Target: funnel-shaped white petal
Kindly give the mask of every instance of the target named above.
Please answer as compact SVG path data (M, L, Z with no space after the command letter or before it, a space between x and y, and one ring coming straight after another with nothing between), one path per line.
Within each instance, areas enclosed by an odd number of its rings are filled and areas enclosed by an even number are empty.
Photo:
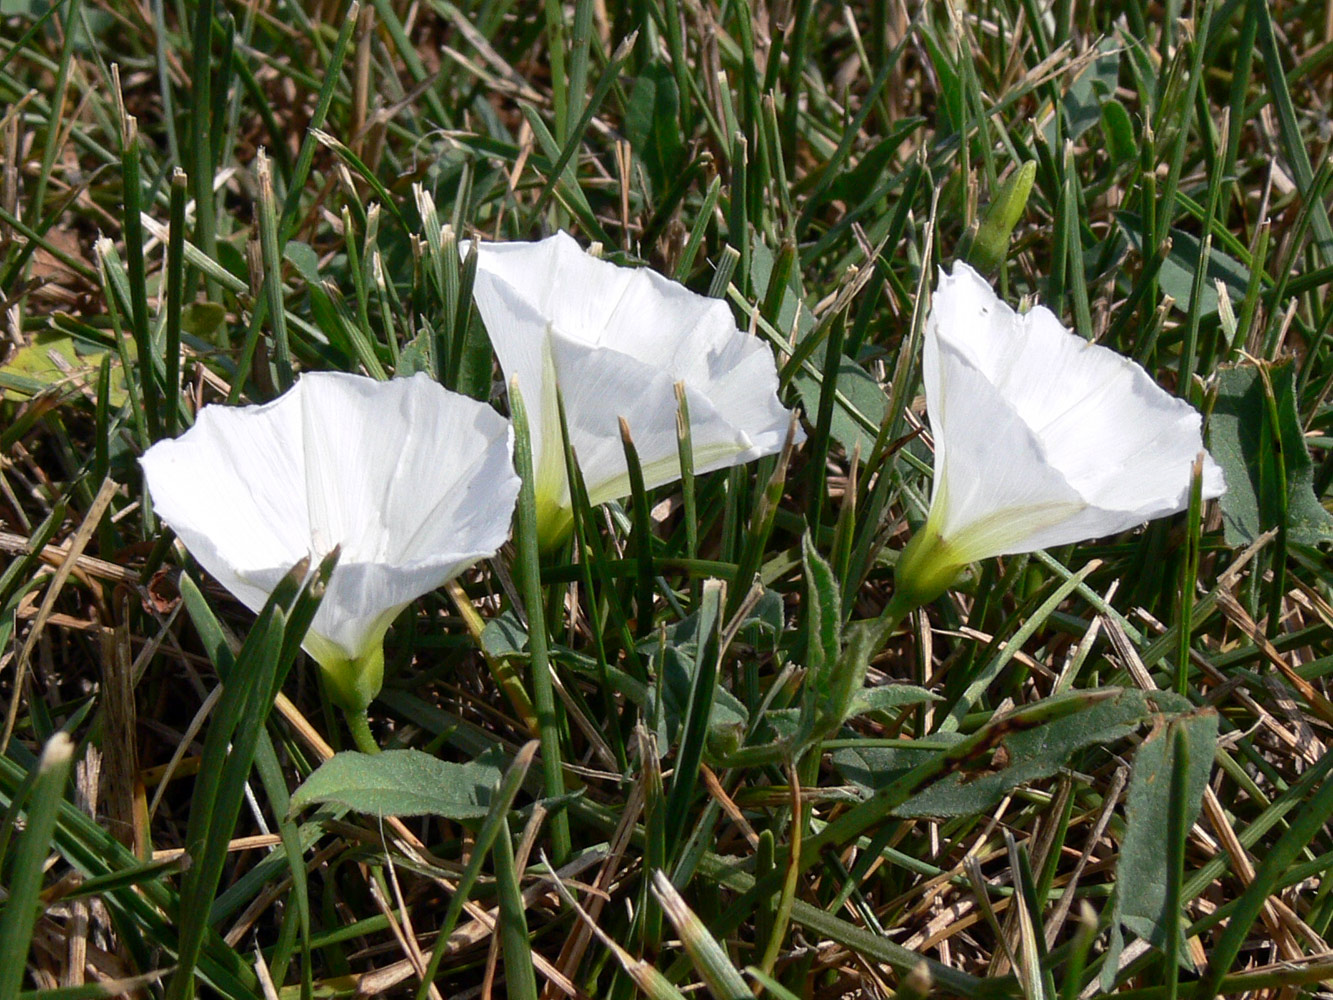
M745 462L781 450L791 414L777 401L777 376L772 354L760 341L739 331L726 304L694 293L648 269L624 268L588 255L564 232L538 243L480 244L475 290L477 304L507 380L517 377L531 419L538 498L566 511L570 506L555 399L556 384L563 398L572 443L593 504L625 495L630 488L617 420L623 417L630 427L649 489L679 478L674 384L685 383L696 471L704 472Z
M1138 364L1070 333L1050 311L1040 306L1021 316L998 299L988 282L961 262L950 275L941 272L924 336L923 369L929 419L935 443L935 473L929 526L961 564L994 555L1024 552L1111 534L1188 507L1193 462L1202 449L1200 415L1185 402L1164 392ZM1220 496L1225 488L1221 469L1205 454L1202 488L1205 499Z
M494 553L507 537L519 483L511 465L512 433L507 422L489 407L444 389L424 375L384 382L338 372L304 374L290 391L269 404L236 408L207 406L186 435L156 444L140 459L156 511L178 534L202 566L251 609L258 610L281 577L303 556L319 558L341 545L340 559L306 640L306 648L324 664L335 658L357 663L376 651L392 618L413 599L440 586L478 560Z

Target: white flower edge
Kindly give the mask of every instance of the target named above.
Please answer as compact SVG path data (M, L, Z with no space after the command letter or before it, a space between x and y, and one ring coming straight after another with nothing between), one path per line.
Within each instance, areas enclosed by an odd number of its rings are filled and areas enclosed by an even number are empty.
M568 519L570 505L556 399L557 385L563 400L572 443L593 505L626 495L630 485L619 432L620 417L628 423L650 490L680 477L676 424L676 382L684 382L696 473L705 473L778 452L784 444L791 413L777 400L777 372L771 351L759 339L740 332L726 303L699 295L647 268L626 268L591 256L563 231L541 242L480 243L474 296L507 380L516 378L531 418L538 506L549 522Z
M386 382L340 373L308 373L278 400L251 407L204 407L190 430L177 439L157 443L140 460L156 512L172 527L200 564L250 609L258 611L277 582L300 559L311 555L313 562L341 544L340 559L303 645L323 666L353 664L377 657L387 626L406 605L498 550L507 537L520 482L512 469L512 427L488 406L446 390L423 374Z
M922 533L957 566L995 555L1020 553L1110 535L1188 507L1195 457L1203 453L1202 494L1205 499L1219 496L1226 490L1222 470L1203 449L1199 412L1159 387L1139 365L1066 329L1049 309L1039 306L1021 315L999 299L988 282L964 263L955 263L952 274L941 271L925 331L923 377L935 452L935 469L929 517Z

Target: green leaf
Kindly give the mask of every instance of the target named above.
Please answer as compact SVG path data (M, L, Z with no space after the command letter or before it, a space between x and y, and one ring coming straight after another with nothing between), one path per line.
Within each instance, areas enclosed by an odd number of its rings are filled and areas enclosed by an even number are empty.
M939 696L922 687L903 683L894 683L877 687L863 688L857 692L852 702L850 716L857 716L877 712L889 712L905 707L940 700Z
M1275 363L1263 362L1220 369L1218 396L1210 420L1210 451L1225 473L1227 491L1220 500L1227 544L1237 546L1250 543L1264 531L1285 522L1289 540L1302 544L1315 544L1333 539L1333 518L1314 494L1312 461L1303 435L1296 399L1294 362L1286 361Z
M319 767L293 794L290 807L294 811L316 804L335 803L365 814L397 816L433 815L455 820L480 820L487 815L491 797L501 777L503 757L497 749L465 764L444 761L416 749L390 750L374 755L348 751L339 753Z
M1183 817L1186 830L1192 825L1200 810L1203 792L1212 768L1219 721L1212 708L1181 715L1153 731L1136 751L1125 804L1125 831L1117 871L1114 916L1116 928L1124 928L1159 947L1164 944L1163 929L1167 899L1168 857L1162 846L1168 842L1168 817L1171 807L1171 776L1176 765L1173 732L1178 727L1184 727L1188 749L1188 769Z
M424 330L401 348L394 377L409 377L419 372L433 373L429 332Z
M655 60L646 65L635 82L624 117L625 134L646 168L655 191L664 192L674 178L683 144L679 123L679 93L671 70L660 62Z
M831 181L822 200L837 200L848 201L854 204L864 201L868 195L877 189L886 170L893 165L895 156L906 139L929 121L921 117L909 117L895 123L886 136L861 155L859 162L851 170L841 173Z
M33 335L29 344L17 350L0 369L0 383L6 392L18 398L30 398L56 385L70 383L72 376L81 376L90 383L95 381L97 370L104 352L99 349L88 349L87 341L80 341L69 335L55 330L43 330ZM117 364L113 371L110 405L119 409L127 398L123 374ZM133 341L127 341L125 347L130 358L138 356Z
M889 405L888 399L878 382L859 364L844 357L840 363L837 385L838 393L860 414L876 425L882 424ZM867 456L874 444L874 435L867 432L860 422L854 419L840 400L833 410L830 435L850 454L859 443L862 456ZM821 386L813 377L802 371L793 380L801 399L802 407L806 413L817 413Z
M1139 151L1139 146L1129 112L1119 100L1109 99L1102 106L1102 128L1107 141L1107 150L1113 162L1117 164L1135 162Z
M209 301L196 301L183 307L181 315L181 327L184 332L202 339L209 339L222 325L226 318L226 308L220 304Z
M682 737L682 731L690 706L699 665L697 644L687 643L682 645L668 644L663 649L655 667L661 674L660 703L656 689L650 689L646 715L658 720L658 746L663 752ZM710 761L735 750L747 727L749 716L744 703L724 687L715 684L707 719L707 734L705 743Z
M306 243L293 240L287 243L284 249L284 257L293 265L304 280L310 284L319 285L322 281L319 271L319 258L317 253Z
M1120 44L1107 37L1099 43L1100 54L1075 78L1063 100L1066 128L1066 138L1076 140L1103 119L1103 102L1114 95L1118 83L1120 56ZM1053 120L1046 127L1045 136L1048 147L1055 142L1055 124Z
M781 296L774 325L784 336L790 333L793 323L797 324L796 338L798 343L811 333L814 327L814 318L810 310L804 306L804 294L799 267L792 267L789 272ZM769 299L769 287L776 261L773 251L764 242L760 234L754 233L751 242L750 280L756 297L761 303Z
M774 589L766 588L761 596L748 613L740 625L740 635L753 645L764 643L776 643L783 633L785 621L785 605L781 594Z
M12 374L29 378L48 386L68 378L66 373L56 359L64 360L66 369L83 366L75 353L74 342L69 336L49 331L42 331L33 337L29 345L19 349L0 370Z
M957 733L934 734L927 739L910 741L917 745L891 747L873 746L842 747L834 751L831 759L834 767L846 782L869 794L879 789L889 787L895 781L960 739Z
M804 575L806 579L810 637L806 657L806 708L809 728L798 738L817 741L835 733L854 711L854 703L862 690L870 659L881 649L883 639L878 630L858 622L842 632L842 599L835 575L827 562L819 555L808 533L803 540Z
M485 401L489 399L494 358L493 350L484 326L474 312L463 334L457 391L478 400Z
M953 65L950 56L942 46L934 31L923 30L921 36L938 80L939 101L936 111L939 121L939 135L948 136L961 131L965 120L964 99L959 74Z
M1201 248L1199 238L1180 229L1171 229L1170 235L1172 246L1157 275L1162 293L1172 296L1177 311L1188 315ZM1199 317L1204 318L1215 315L1218 309L1217 280L1225 285L1233 301L1244 301L1249 278L1249 270L1239 262L1214 246L1210 252L1205 282L1200 292ZM1142 218L1133 212L1123 211L1116 214L1116 220L1136 251L1145 258L1150 255L1144 246Z
M1079 694L1087 699L1087 707L1037 726L1017 727L982 746L974 758L966 758L937 781L906 800L893 814L903 817L974 815L985 811L1014 787L1051 776L1067 765L1075 754L1089 747L1108 745L1133 733L1142 723L1167 711L1188 711L1190 704L1172 693L1123 690L1108 698L1105 692ZM946 735L937 733L935 748L858 748L852 751L835 751L833 763L848 781L870 792L887 787L906 772L927 762L931 757L949 752L937 742ZM949 746L958 740L949 737Z
M0 16L7 17L21 17L27 19L34 20L46 14L51 5L46 0L0 0Z
M513 609L507 609L499 615L486 621L481 637L481 644L487 655L495 658L514 657L526 659L529 633Z
M116 18L107 10L79 7L78 16L66 22L66 29L72 31L71 46L75 51L86 52L95 42L100 44L117 24ZM57 0L0 0L0 17L36 21L48 16L53 8L63 8L62 17L69 17L70 7Z
M829 565L819 554L808 532L802 539L803 570L806 582L808 614L809 646L806 653L807 683L817 691L824 682L823 675L837 664L842 645L842 601L836 578Z

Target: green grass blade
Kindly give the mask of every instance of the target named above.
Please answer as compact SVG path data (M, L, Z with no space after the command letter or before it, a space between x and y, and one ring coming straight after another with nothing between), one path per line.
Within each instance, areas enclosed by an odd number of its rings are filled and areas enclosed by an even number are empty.
M279 244L279 233L271 165L266 155L261 151L258 157L256 170L259 184L260 246L263 269L263 289L272 326L273 352L279 390L284 392L293 385L294 375L291 350L287 327L282 278L282 256Z
M138 372L149 437L154 441L162 435L162 423L158 411L160 392L156 369L156 359L148 312L144 250L144 235L141 217L142 185L140 174L140 142L137 123L133 116L124 115L122 119L122 174L124 198L123 226L130 305L130 321L137 350ZM118 91L119 76L116 72L115 77Z
M507 817L539 746L538 741L530 741L520 749L501 781L487 814L478 831L468 864L459 878L438 930L436 941L416 995L416 1000L426 1000L429 986L433 983L448 948L448 942L480 873L485 860L499 837L508 836Z
M190 123L191 157L188 173L192 181L196 211L194 241L204 257L211 261L217 260L216 225L216 205L213 188L216 163L213 145L214 128L218 123L213 122L212 77L214 66L211 54L211 43L216 0L200 0L194 10L192 33L191 86L188 119ZM206 275L207 297L214 302L220 300L220 289L215 279Z
M654 579L652 524L642 470L629 425L623 418L620 418L620 432L623 449L626 459L631 491L631 510L633 517L633 535L635 559L637 566L635 595L636 631L638 638L649 633L653 626Z
M494 861L499 905L499 930L501 935L504 961L506 995L517 1000L537 1000L538 992L523 898L508 828L505 823L493 842L491 855Z
M541 733L542 767L547 797L559 798L565 793L559 726L550 672L547 629L542 591L532 444L528 413L516 379L508 387L515 442L515 468L522 482L517 509L516 547L518 551L517 571L527 619L530 662L532 673L532 700ZM563 864L569 857L571 845L568 815L560 810L551 819L552 852L557 864Z
M339 26L339 33L328 62L320 68L324 81L308 124L295 165L289 178L287 192L276 229L283 244L291 238L306 180L312 165L318 142L316 130L323 130L335 93L360 9L358 0L347 0L346 7L335 21Z
M209 924L210 913L264 721L272 705L273 695L293 660L298 641L284 643L289 611L298 619L308 619L333 566L328 561L307 581L307 563L299 563L270 597L232 665L206 737L197 791L192 803L186 837L187 850L193 860L181 892L179 963L166 995L173 1000L187 1000L195 994L195 970Z
M1264 854L1251 883L1240 898L1210 955L1208 965L1193 995L1196 1000L1213 1000L1218 994L1224 977L1233 964L1262 908L1286 870L1296 859L1333 815L1333 781L1326 781L1306 801L1270 850Z
M166 363L163 432L166 437L175 436L181 421L181 342L184 282L184 262L185 208L189 179L178 169L173 175L171 185L169 234L166 253L165 338L164 350Z
M665 819L667 856L674 859L690 822L690 807L698 779L715 691L720 652L719 645L722 622L722 583L708 580L703 587L699 609L698 633L699 637L693 681L670 789L667 796Z
M31 939L38 915L42 908L40 892L45 860L49 850L57 816L73 761L74 746L67 734L58 731L44 747L27 801L27 824L14 852L4 909L0 914L0 947L7 958L0 965L0 1000L17 1000L22 983Z

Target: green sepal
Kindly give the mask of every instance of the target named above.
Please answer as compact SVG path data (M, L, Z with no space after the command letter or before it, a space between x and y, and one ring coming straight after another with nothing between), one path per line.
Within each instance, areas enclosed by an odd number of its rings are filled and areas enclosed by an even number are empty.
M344 651L313 633L308 633L304 644L306 649L319 665L330 696L341 709L349 713L363 713L378 695L383 685L384 668L383 633L378 636L361 655L355 658L346 656Z
M933 522L929 521L913 535L899 557L895 570L895 590L893 601L898 607L910 609L930 603L944 593L955 581L967 562L958 558L954 546L944 540Z

